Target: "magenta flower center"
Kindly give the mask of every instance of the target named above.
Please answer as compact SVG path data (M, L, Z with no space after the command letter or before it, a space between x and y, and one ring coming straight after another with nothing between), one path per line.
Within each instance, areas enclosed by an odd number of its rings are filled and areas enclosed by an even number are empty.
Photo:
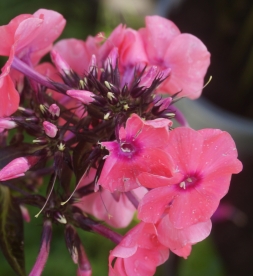
M186 189L191 188L195 186L196 186L199 181L199 177L194 175L190 176L187 176L184 180L179 183L179 186L180 188L185 190Z
M123 155L129 158L133 158L132 157L136 152L137 150L134 144L130 142L121 142L120 144L120 148Z

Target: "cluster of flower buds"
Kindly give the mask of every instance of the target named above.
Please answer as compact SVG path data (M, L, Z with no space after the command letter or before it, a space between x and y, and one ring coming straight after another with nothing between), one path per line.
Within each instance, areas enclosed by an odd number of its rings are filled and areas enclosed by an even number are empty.
M210 62L210 55L203 43L193 35L181 33L174 23L158 16L146 16L146 26L137 31L120 24L107 39L101 34L83 41L76 39L65 39L52 44L60 35L65 25L65 19L57 12L41 9L32 15L24 14L16 17L7 25L0 27L0 55L9 57L0 76L0 176L1 208L5 208L5 195L11 203L1 218L1 229L9 230L15 206L15 216L29 217L24 206L31 205L39 208L37 216L41 215L44 219L41 248L35 264L30 275L41 275L49 252L53 223L65 224L65 240L72 259L78 266L77 275L91 275L91 267L76 228L94 232L114 241L117 246L109 253L109 275L153 275L157 267L168 259L170 251L185 258L190 254L192 245L206 238L211 230L211 217L228 190L232 174L240 172L242 168L234 142L229 134L217 129L204 129L196 131L190 128L182 113L174 105L175 101L183 97L195 99L201 95L205 74ZM2 251L14 270L21 276L23 270L22 253L3 246ZM136 211L139 222L124 237L104 225L101 221L115 228L128 227ZM15 242L1 233L2 244L12 246ZM40 63L41 58L50 52L52 63ZM14 245L22 244L23 240L18 234ZM177 120L182 126L173 128L173 120ZM41 192L41 186L46 186L46 197Z

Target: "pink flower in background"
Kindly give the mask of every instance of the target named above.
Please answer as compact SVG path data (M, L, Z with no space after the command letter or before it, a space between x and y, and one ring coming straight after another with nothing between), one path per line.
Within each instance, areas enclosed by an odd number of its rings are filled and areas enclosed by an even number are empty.
M168 259L169 255L169 249L162 245L158 240L156 234L156 227L152 224L148 224L141 222L127 233L119 244L110 252L109 261L109 275L112 276L121 275L128 276L135 275L146 276L150 276L154 275L157 266L162 264ZM112 262L116 257L116 261L112 267Z
M101 42L101 38L97 36L98 37L93 37L89 36L86 41L84 41L77 39L65 39L61 40L54 45L53 50L57 52L64 61L68 64L71 69L82 76L85 72L89 71L89 65L93 54L94 55L98 56L99 44L100 40ZM82 62L79 61L81 60Z
M19 94L15 87L14 83L9 75L14 57L17 57L29 64L36 64L40 59L44 55L51 49L53 41L59 37L65 25L65 19L58 12L42 9L40 9L32 15L28 14L20 15L11 20L9 24L0 27L0 40L5 42L0 44L0 55L10 57L2 69L2 73L0 77L0 117L5 117L10 115L17 110L19 103Z
M146 27L139 30L140 36L141 34L148 59L148 64L157 65L162 70L167 68L171 70L169 77L163 82L159 88L159 92L167 93L173 95L178 92L180 97L187 97L191 99L198 98L201 94L203 86L204 77L210 62L210 54L204 44L199 39L192 35L188 34L181 34L179 30L172 21L158 16L147 16L145 19L146 23Z
M109 225L116 228L120 228L127 227L131 222L136 211L136 209L126 196L125 193L117 192L113 194L106 189L102 189L97 192L85 196L78 201L75 205L85 212L91 214L96 217L96 218L105 222ZM91 169L87 177L84 178L81 183L81 187L82 187L90 183L94 180L96 174L96 170ZM131 192L133 192L137 199L141 199L147 191L144 187L140 187Z
M98 184L112 192L117 191L125 192L140 187L137 181L137 177L140 173L145 172L169 176L171 175L171 161L167 154L163 152L168 142L169 131L168 133L168 126L171 125L171 121L166 119L162 119L144 122L138 115L134 114L126 121L126 127L119 130L119 141L105 142L100 143L110 152L106 159Z
M233 172L238 174L242 169L242 164L237 158L237 152L234 142L229 134L215 129L205 129L197 131L187 128L177 128L171 131L166 151L175 163L177 167L175 174L175 179L144 173L137 177L141 185L154 188L154 189L147 193L139 205L139 218L144 221L154 223L158 221L166 208L170 207L169 213L171 222L175 228L181 229L191 225L209 220L212 215L217 208L220 200L227 192Z

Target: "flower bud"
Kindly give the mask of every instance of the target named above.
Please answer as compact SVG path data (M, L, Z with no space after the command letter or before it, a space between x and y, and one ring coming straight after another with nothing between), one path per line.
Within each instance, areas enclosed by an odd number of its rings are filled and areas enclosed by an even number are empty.
M0 118L0 129L12 129L16 127L18 125L13 121L10 119L12 118Z
M65 61L57 51L53 50L51 52L51 58L53 62L57 68L57 70L61 73L65 73L63 74L69 75L69 74L71 71L71 69L67 62Z
M57 104L54 104L50 105L50 106L48 110L50 114L54 117L59 117L60 115L60 110L59 106L55 105Z
M44 121L43 123L43 127L46 134L48 136L51 138L54 138L56 135L58 131L58 128L53 124L47 121Z
M80 101L85 104L89 104L93 102L94 100L94 98L92 98L96 95L95 94L89 91L83 90L69 90L65 93L71 97L76 99Z
M28 169L29 171L30 167L37 163L38 159L38 157L34 156L29 156L25 157L20 157L13 160L0 170L0 181L4 181L20 177L26 175L24 174Z
M36 260L35 264L32 269L32 270L29 275L30 276L34 276L41 275L47 260L49 254L51 238L52 238L52 225L51 221L47 220L46 220L43 225L42 239L41 244L40 250Z

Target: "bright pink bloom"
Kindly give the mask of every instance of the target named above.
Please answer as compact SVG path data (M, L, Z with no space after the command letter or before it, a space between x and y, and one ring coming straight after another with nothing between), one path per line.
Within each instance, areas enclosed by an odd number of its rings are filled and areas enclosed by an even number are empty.
M139 30L140 35L141 35L147 55L149 65L158 65L161 70L166 68L171 69L170 75L167 80L164 81L159 88L159 92L169 93L171 96L178 92L182 91L178 96L194 99L200 96L203 86L203 80L210 62L210 54L203 43L199 39L192 35L188 34L181 34L179 30L172 21L158 16L147 16L145 20L146 22L146 27Z
M242 164L237 158L237 151L234 142L229 134L216 129L205 129L197 131L187 128L181 127L171 131L166 151L178 167L171 178L144 173L137 177L142 186L151 188L155 188L146 194L139 205L139 218L144 221L154 223L158 221L166 208L170 206L169 214L171 222L175 228L181 229L199 222L203 222L208 221L218 206L220 199L227 193L232 173L239 173L242 169Z
M132 116L127 120L125 129L122 127L119 132L119 141L107 142L102 142L101 145L107 148L109 152L109 154L106 159L98 184L112 192L117 191L125 192L136 188L140 186L137 182L137 177L140 173L145 172L161 175L171 176L170 168L171 164L171 160L164 151L165 147L167 146L169 133L168 130L168 126L171 125L171 121L166 119L158 119L150 121L143 121L137 114L132 114Z
M57 125L56 127L54 124L53 124L47 121L44 121L43 123L43 127L46 134L48 136L51 138L54 138L56 135L58 131Z
M154 275L157 266L161 265L168 259L169 255L169 249L164 246L158 241L156 233L156 227L152 224L148 224L141 222L127 233L120 243L110 252L109 261L109 275L114 276L118 275L127 276L137 275L144 276ZM112 263L115 258L117 258L113 267Z
M30 169L30 167L37 163L38 159L38 157L34 156L29 156L25 157L20 157L13 160L0 170L0 181L5 181L11 179L20 177L25 175L25 172Z
M11 20L9 24L0 27L0 41L2 41L0 48L0 55L9 56L9 58L2 70L2 73L0 77L0 117L9 116L17 110L19 103L19 95L9 75L13 58L17 57L28 63L37 63L42 56L49 51L52 46L52 42L60 35L65 25L65 19L58 13L50 10L40 9L32 15L28 14L20 15Z

